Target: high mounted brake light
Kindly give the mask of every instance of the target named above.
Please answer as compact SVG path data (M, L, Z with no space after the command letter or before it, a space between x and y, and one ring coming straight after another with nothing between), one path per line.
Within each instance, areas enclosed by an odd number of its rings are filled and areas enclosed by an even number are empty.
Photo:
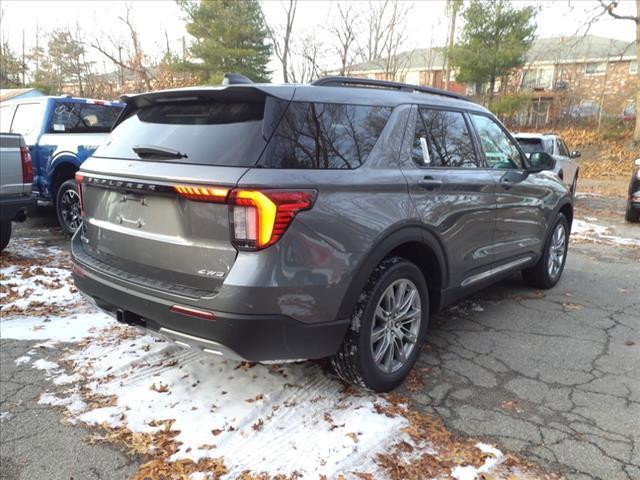
M32 159L28 147L24 146L20 148L20 152L22 168L22 179L24 184L31 184L33 181L33 172Z
M229 197L232 238L233 245L240 250L259 250L274 244L280 239L298 212L310 209L313 205L317 192L313 190L295 191L271 190L254 190L234 189Z

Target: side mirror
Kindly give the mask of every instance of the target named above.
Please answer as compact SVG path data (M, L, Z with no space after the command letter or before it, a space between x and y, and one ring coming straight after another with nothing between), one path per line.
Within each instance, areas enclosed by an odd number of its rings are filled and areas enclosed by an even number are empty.
M544 152L532 152L529 157L529 169L528 169L530 173L535 173L546 170L552 170L555 168L556 162L548 153Z
M581 152L576 150L572 151L571 150L569 157L572 158L577 158L581 157Z

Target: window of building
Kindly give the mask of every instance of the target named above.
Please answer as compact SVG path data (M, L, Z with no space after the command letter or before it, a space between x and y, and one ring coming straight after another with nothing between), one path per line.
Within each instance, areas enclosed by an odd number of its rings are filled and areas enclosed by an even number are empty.
M585 64L585 75L605 75L607 67L607 62L593 62Z
M637 74L638 72L638 62L636 61L631 61L629 65L629 73L632 74Z
M524 71L522 81L522 89L551 89L553 84L553 80L554 68L552 67L541 67L528 69Z
M471 114L477 130L487 163L491 168L502 169L523 169L523 164L522 159L519 151L515 144L507 135L501 126L489 117L477 114Z

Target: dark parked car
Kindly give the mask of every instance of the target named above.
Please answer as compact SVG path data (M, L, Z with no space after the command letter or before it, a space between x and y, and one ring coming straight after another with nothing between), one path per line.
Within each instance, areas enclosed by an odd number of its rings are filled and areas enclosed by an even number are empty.
M541 151L527 158L510 134L487 109L449 92L398 83L330 76L308 85L233 84L220 88L189 88L131 96L110 137L82 167L77 176L84 210L83 224L72 240L75 282L79 290L120 321L154 331L183 345L190 345L212 354L253 361L276 361L330 357L338 375L347 381L379 391L391 390L409 373L420 351L430 315L470 293L522 270L526 282L541 289L555 286L564 268L573 213L572 198L557 176L542 171L553 168L553 158Z
M626 208L625 219L629 222L633 222L635 223L640 222L640 159L636 159L634 168L629 186L627 206Z

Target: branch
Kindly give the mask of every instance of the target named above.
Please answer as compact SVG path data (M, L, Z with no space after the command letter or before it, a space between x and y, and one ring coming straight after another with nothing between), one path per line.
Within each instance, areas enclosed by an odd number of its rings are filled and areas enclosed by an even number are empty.
M629 20L633 21L637 23L640 21L640 18L629 15L621 15L614 12L614 9L618 7L618 1L616 0L607 3L603 0L599 0L602 7L610 16L616 19L625 20Z

